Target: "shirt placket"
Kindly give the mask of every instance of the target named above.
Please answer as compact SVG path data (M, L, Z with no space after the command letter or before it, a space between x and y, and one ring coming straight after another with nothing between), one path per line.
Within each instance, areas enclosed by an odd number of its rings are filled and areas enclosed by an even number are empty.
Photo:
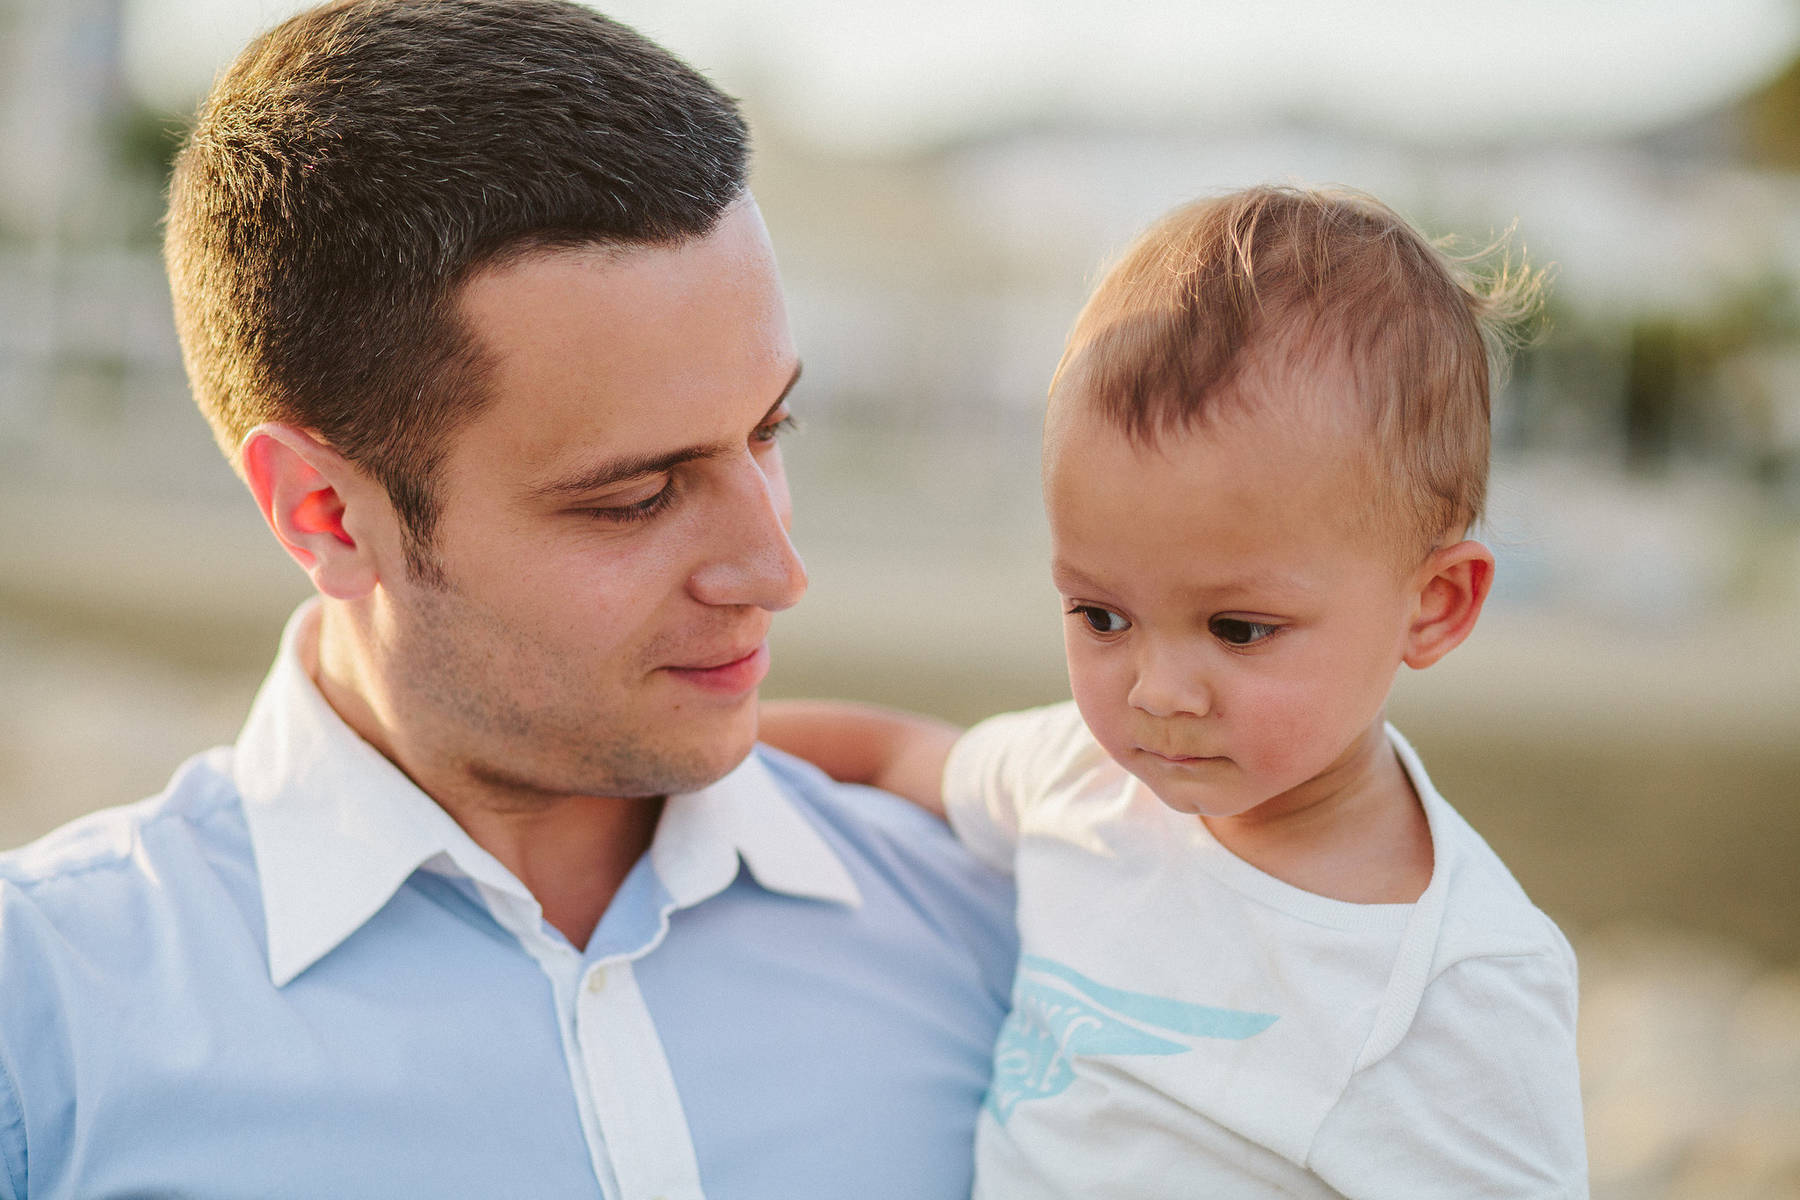
M596 1177L607 1200L704 1200L687 1120L657 1031L636 981L631 960L653 948L654 943L632 956L615 956L583 968L582 957L564 941L547 935L536 902L480 885L490 910L538 963L552 983L565 1055Z
M631 959L613 958L590 966L578 994L575 1023L594 1111L608 1145L622 1200L703 1200L690 1130L659 1036L637 984Z

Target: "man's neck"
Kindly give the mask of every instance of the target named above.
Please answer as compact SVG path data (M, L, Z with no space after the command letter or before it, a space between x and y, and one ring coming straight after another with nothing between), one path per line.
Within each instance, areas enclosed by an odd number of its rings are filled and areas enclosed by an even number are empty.
M446 812L473 840L513 874L540 904L545 920L579 949L585 946L628 873L651 844L663 806L663 797L617 798L551 793L484 776L428 738L415 736L396 715L400 706L384 702L386 691L344 615L326 608L312 638L302 646L302 664L336 713Z
M475 841L512 872L540 903L546 921L579 949L583 949L629 872L651 843L663 806L663 798L625 799L568 796L553 800L539 799L528 807L505 809L493 794L472 795L448 786L441 794L425 789Z

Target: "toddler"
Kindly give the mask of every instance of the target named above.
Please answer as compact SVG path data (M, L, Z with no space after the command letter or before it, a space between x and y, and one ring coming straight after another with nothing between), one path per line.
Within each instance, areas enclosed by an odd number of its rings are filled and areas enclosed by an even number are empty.
M1102 282L1079 317L1049 391L1043 478L1074 703L992 718L963 735L929 720L857 706L767 705L763 736L847 779L884 786L942 813L974 852L1017 877L1022 955L977 1139L977 1196L1028 1198L1578 1197L1588 1190L1575 1049L1576 965L1568 944L1490 849L1436 791L1414 751L1382 715L1399 666L1429 667L1469 636L1490 588L1494 558L1466 533L1482 512L1488 462L1490 357L1498 329L1533 303L1541 279L1505 270L1483 287L1383 205L1350 193L1260 187L1183 207L1149 229Z

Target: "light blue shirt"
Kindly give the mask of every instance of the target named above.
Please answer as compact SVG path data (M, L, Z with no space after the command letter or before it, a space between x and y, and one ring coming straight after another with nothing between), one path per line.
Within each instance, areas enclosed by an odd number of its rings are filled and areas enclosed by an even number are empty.
M524 886L329 709L304 669L316 609L298 613L237 744L190 759L160 797L88 817L0 860L0 1198L607 1197L611 1200L961 1200L969 1195L972 1133L1014 965L1011 886L972 861L937 821L882 793L836 786L798 761L761 749L717 785L668 800L649 853L637 863L584 950L552 930Z

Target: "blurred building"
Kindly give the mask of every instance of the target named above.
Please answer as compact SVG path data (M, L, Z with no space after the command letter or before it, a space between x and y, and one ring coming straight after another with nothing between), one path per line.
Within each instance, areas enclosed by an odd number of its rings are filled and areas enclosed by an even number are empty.
M2 0L0 8L0 159L10 168L0 174L0 228L12 237L35 241L117 236L104 227L107 194L117 189L119 171L113 150L112 128L127 105L121 62L122 0Z
M144 454L186 453L194 428L169 416L185 408L179 362L154 240L161 182L133 152L147 120L125 87L121 62L122 0L4 0L0 5L0 200L0 463L51 480L109 477Z
M1687 451L1778 483L1795 473L1797 412L1784 365L1800 340L1800 177L1772 152L1767 97L1758 94L1644 134L1559 139L1541 129L1476 144L1423 143L1324 118L1087 126L1077 115L1022 117L926 145L863 151L800 136L751 103L759 140L756 187L778 243L814 392L807 403L865 424L984 424L1034 412L1066 328L1097 266L1153 214L1202 192L1264 180L1348 183L1376 193L1429 228L1475 246L1510 227L1534 260L1558 264L1557 339L1523 365L1499 424L1503 447L1597 453L1637 465ZM0 78L0 271L0 453L55 478L119 478L149 445L159 454L210 454L186 408L155 246L161 160L182 117L145 112L120 82L122 0L3 0L6 41ZM1796 90L1787 76L1762 91Z
M1495 413L1502 475L1530 476L1530 486L1497 492L1533 550L1508 570L1501 604L1577 598L1671 622L1732 596L1789 611L1800 603L1800 173L1800 67L1731 102L1625 135L1559 134L1541 125L1474 143L1418 140L1331 113L1154 117L1101 125L1071 109L946 124L940 136L862 148L801 131L790 107L747 101L759 141L754 185L775 236L808 373L803 404L817 421L855 428L934 430L1025 445L1066 330L1099 266L1160 210L1207 191L1261 181L1342 182L1376 193L1429 229L1474 248L1512 228L1514 245L1558 273L1549 337L1521 355ZM62 520L58 497L156 496L156 503L222 504L236 487L187 397L156 248L163 171L183 116L148 111L121 82L122 0L0 0L6 39L0 66L0 388L0 492ZM1029 454L1006 453L1024 466L992 494L962 498L961 512L1020 492L1018 519L1031 520ZM1592 552L1588 530L1619 528L1618 511L1632 513L1616 557ZM33 587L17 556L0 534L0 570L13 563L8 591ZM1556 512L1563 538L1537 538L1535 503Z

